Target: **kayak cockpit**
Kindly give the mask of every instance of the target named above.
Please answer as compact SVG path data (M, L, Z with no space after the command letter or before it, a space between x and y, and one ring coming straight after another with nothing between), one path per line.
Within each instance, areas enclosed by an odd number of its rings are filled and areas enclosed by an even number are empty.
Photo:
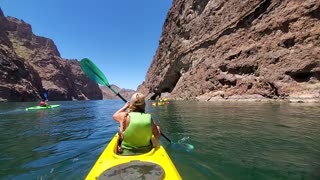
M153 148L148 152L143 154L135 155L125 155L125 156L116 154L117 150L118 132L109 143L92 168L86 178L86 180L105 179L148 179L181 180L181 177L178 172L165 150L158 140L153 138L152 142Z
M145 153L133 153L119 154L118 149L118 142L116 143L115 144L113 148L113 155L115 158L119 158L120 155L120 157L123 156L131 156L146 155L150 156L151 155L155 153L153 152L155 152L158 147L159 149L160 144L158 140L153 136L152 135L151 143L153 148L149 151ZM119 135L117 134L116 136L118 137Z

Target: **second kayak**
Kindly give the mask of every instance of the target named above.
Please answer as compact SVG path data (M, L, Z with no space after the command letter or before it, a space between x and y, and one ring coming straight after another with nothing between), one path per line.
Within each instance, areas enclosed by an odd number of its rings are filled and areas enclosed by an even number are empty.
M58 107L61 105L50 105L46 106L35 106L24 109L27 111L30 110L34 110L49 109Z
M118 134L116 134L105 149L90 171L85 180L108 179L167 179L178 180L182 179L176 168L168 155L163 147L158 140L154 139L152 140L154 148L150 151L148 153L136 155L127 155L123 156L116 154Z
M165 104L165 102L152 102L152 106L161 106Z

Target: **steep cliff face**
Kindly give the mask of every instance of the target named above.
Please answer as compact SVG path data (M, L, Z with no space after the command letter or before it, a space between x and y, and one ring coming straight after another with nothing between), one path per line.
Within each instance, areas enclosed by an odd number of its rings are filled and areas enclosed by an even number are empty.
M209 100L248 98L264 98L271 99L280 98L284 99L303 98L320 98L320 2L316 0L301 1L295 0L247 0L243 1L231 0L175 0L167 16L157 50L144 82L138 87L138 91L143 92L153 99L157 94L165 93L175 99L188 99Z
M57 80L57 84L58 83L62 81L66 83L65 86L68 90L66 95L69 99L70 96L72 100L99 100L103 98L103 95L101 90L99 86L94 82L87 78L87 77L83 72L81 69L79 61L75 60L61 60L62 64L64 68L60 70L62 70L64 75L65 75L65 80L63 77L61 80ZM56 95L57 96L60 94Z
M25 64L23 59L17 56L17 55L13 49L13 45L7 35L6 29L9 27L9 23L5 17L0 8L0 101L29 101L39 97L39 91L42 87L41 79L37 73L31 65Z
M92 81L91 81L83 74L78 61L62 59L58 50L53 41L47 38L37 36L32 33L31 25L12 17L5 18L0 8L0 35L1 39L0 48L0 101L30 101L39 100L41 94L44 88L49 92L49 100L72 100L76 99L80 100L87 99L102 99L102 93L98 85Z

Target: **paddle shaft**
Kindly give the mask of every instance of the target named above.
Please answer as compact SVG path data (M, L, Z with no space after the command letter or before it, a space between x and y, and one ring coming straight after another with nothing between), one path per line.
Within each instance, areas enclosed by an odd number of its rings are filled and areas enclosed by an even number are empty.
M46 101L47 99L48 101L48 95L46 90L45 92L44 90L43 95Z
M118 93L120 92L115 91L110 85L106 86L112 91L125 102L128 102Z

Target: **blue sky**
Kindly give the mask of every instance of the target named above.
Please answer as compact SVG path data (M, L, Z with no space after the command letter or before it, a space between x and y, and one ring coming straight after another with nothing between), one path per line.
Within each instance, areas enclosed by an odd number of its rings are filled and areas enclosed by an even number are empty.
M5 16L12 16L23 20L31 25L34 34L52 39L55 43L60 53L62 58L82 60L81 59L86 57L93 61L104 73L110 84L114 84L122 88L127 88L136 90L137 86L143 82L157 48L162 31L163 24L165 20L167 13L172 4L172 0L137 0L118 1L96 0L91 1L83 0L72 1L64 0L0 0L0 6Z

